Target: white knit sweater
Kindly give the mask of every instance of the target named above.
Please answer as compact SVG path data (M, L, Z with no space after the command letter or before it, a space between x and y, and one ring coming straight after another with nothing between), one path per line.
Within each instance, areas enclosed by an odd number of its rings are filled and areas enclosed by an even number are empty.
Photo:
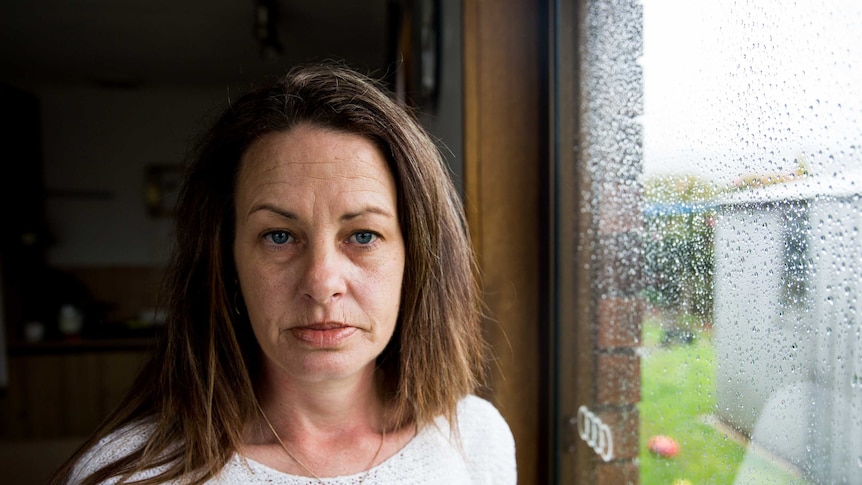
M425 427L400 451L369 471L354 475L323 479L326 485L417 484L438 484L445 485L478 484L504 485L517 483L514 441L510 430L500 414L490 403L475 396L468 396L458 404L458 418L461 446L456 443L450 434L449 422L441 417L436 420L436 426ZM315 479L286 474L239 455L235 454L216 477L209 481L213 484L254 484L309 485L320 483ZM141 446L146 437L147 426L140 426L115 433L105 438L84 456L77 466L71 484L102 466L122 457ZM134 477L139 479L155 475L158 470L152 470ZM105 484L117 483L115 478Z

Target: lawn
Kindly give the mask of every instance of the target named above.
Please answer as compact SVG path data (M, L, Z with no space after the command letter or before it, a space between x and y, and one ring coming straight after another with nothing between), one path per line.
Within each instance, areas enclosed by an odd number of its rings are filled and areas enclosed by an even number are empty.
M642 366L642 401L639 406L641 422L640 449L641 483L646 485L659 484L732 484L740 467L745 459L746 484L799 484L806 483L783 469L774 466L767 460L750 454L747 458L745 447L707 423L704 418L713 413L715 406L714 369L716 364L709 331L695 330L693 343L677 343L661 346L662 330L657 319L648 319L644 326ZM670 436L680 444L680 452L675 458L662 458L648 451L648 439L656 435Z

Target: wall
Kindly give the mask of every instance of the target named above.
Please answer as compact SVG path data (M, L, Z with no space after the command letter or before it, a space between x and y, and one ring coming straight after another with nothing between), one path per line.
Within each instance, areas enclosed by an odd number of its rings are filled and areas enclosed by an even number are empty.
M229 93L223 88L149 88L138 90L120 90L71 87L48 89L40 92L43 126L44 179L47 195L47 220L53 240L47 255L49 264L62 267L134 265L161 266L167 262L170 230L170 218L154 218L147 215L144 199L144 180L146 167L151 164L179 164L183 162L191 141L204 127L214 111L226 105Z
M809 200L801 199L727 207L718 221L715 236L715 288L716 410L721 419L751 437L752 441L796 465L818 483L862 483L854 474L858 467L858 452L862 443L862 421L855 419L862 404L862 395L856 389L862 370L862 342L859 338L860 316L856 309L862 256L852 248L860 247L859 227L862 222L862 205L858 194L844 197L816 196ZM810 228L801 231L808 249L805 257L811 266L805 272L805 295L800 303L785 302L783 272L789 263L785 255L785 232L799 229L787 225L785 214L800 213L800 200L804 201ZM806 187L804 181L787 187Z
M636 484L640 482L639 445L641 377L639 346L644 305L641 298L643 262L641 205L643 192L638 180L643 164L641 118L643 114L642 69L642 2L631 0L612 2L590 0L567 5L559 12L558 53L555 60L556 78L555 182L559 189L556 195L556 259L552 269L558 272L556 287L557 334L552 338L557 350L556 374L558 445L556 472L559 483L598 484ZM582 405L610 429L610 440L591 446L575 427ZM604 455L613 442L613 457Z
M441 53L440 62L439 96L435 107L420 114L420 121L433 136L444 158L449 165L454 182L459 191L463 194L464 183L463 138L463 57L462 10L462 0L442 0L440 9L441 21L440 44Z

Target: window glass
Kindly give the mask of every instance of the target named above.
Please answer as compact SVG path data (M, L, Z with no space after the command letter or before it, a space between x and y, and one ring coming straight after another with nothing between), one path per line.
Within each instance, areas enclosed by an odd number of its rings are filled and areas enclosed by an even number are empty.
M643 92L642 141L643 295L646 305L639 348L641 381L639 462L641 483L862 483L862 142L862 3L857 0L800 1L722 0L643 0Z

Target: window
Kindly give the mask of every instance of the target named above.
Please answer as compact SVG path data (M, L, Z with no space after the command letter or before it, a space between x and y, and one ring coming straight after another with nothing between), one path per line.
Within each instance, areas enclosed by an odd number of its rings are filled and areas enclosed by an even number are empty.
M862 4L854 0L802 2L646 0L609 2L588 0L576 6L556 1L555 141L557 146L554 178L558 187L556 203L556 283L558 421L569 432L558 435L558 483L862 483L862 224Z

